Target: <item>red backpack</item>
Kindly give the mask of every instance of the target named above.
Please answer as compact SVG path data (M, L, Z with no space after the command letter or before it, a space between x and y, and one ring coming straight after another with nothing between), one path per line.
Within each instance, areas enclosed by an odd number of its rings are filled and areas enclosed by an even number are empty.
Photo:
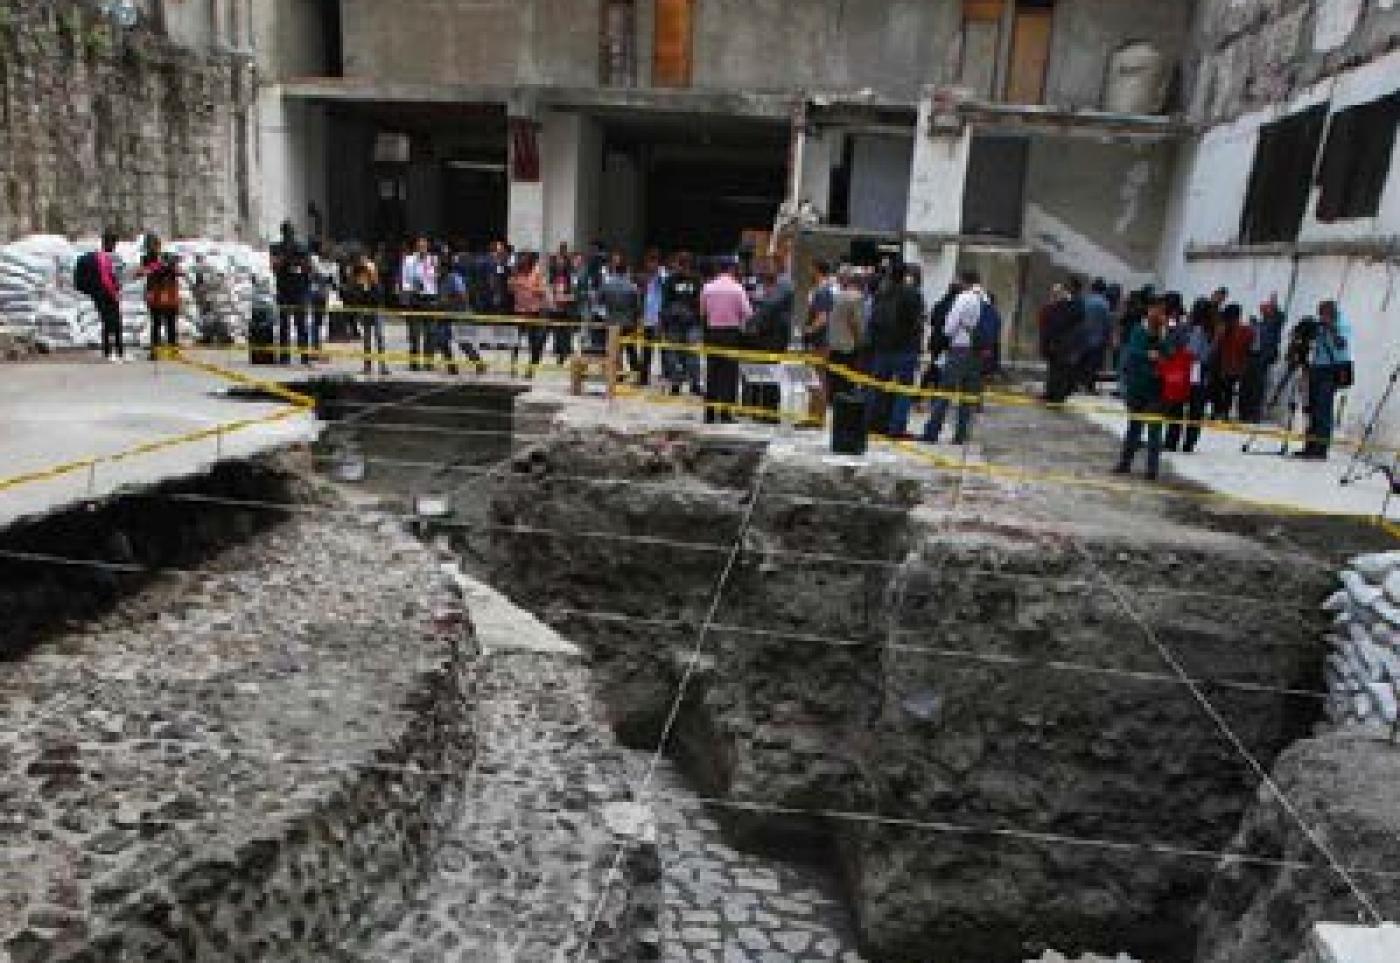
M1184 404L1190 399L1192 370L1195 360L1191 351L1180 350L1158 361L1157 368L1161 384L1161 399L1164 404L1171 405Z

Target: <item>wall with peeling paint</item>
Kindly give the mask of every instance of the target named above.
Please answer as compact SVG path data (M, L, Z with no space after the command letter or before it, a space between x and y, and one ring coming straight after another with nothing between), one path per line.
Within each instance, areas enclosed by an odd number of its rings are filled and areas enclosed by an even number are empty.
M1400 266L1395 258L1324 256L1306 252L1313 242L1382 241L1400 236L1400 142L1392 154L1391 171L1376 216L1320 223L1315 216L1319 189L1313 188L1298 237L1303 254L1264 254L1241 248L1210 257L1188 256L1190 246L1236 246L1249 178L1261 126L1313 105L1328 103L1331 114L1400 90L1400 49L1302 87L1284 100L1213 125L1180 155L1160 258L1160 272L1168 289L1180 290L1189 298L1220 285L1230 287L1231 297L1253 312L1261 301L1276 293L1292 320L1315 313L1319 300L1335 299L1353 324L1358 376L1344 419L1346 429L1356 431L1373 408L1400 357L1400 304L1396 300ZM1400 406L1385 425L1389 441L1400 444ZM1336 42L1334 22L1323 33L1328 44Z

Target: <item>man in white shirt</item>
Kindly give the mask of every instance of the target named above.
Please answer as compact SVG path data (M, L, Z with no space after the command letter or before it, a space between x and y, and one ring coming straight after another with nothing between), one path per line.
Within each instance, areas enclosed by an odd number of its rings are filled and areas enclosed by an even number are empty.
M404 258L400 274L400 290L402 303L408 310L416 312L432 311L436 307L439 281L439 270L438 259L431 251L427 237L418 237L414 252ZM428 319L420 316L408 316L407 323L411 371L419 371L427 333L429 329Z
M958 395L958 408L953 444L962 445L968 443L973 415L978 405L983 386L982 346L977 343L978 331L987 297L976 272L965 272L961 279L963 289L949 310L944 327L944 333L948 342L947 361L939 387L940 391ZM922 439L930 443L938 443L951 399L945 395L934 399Z

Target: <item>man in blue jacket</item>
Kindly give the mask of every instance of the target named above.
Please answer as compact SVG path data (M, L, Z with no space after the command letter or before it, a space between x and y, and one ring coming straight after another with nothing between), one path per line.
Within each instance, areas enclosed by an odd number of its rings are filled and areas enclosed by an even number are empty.
M1295 457L1321 461L1327 459L1334 427L1336 391L1351 386L1353 379L1350 326L1341 315L1336 301L1328 300L1320 303L1318 309L1319 326L1308 375L1308 397L1309 413L1307 439L1303 449L1295 453Z

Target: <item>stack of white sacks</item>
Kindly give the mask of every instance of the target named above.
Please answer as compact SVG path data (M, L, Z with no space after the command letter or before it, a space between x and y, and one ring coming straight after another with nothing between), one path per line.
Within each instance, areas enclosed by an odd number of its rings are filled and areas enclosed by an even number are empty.
M1329 720L1336 724L1393 724L1397 714L1397 691L1400 687L1400 551L1364 555L1353 559L1341 574L1342 587L1323 604L1326 611L1334 614L1334 628L1328 638L1333 650L1327 658L1326 679L1329 696L1327 707Z
M80 254L98 248L97 239L74 241L54 235L35 235L0 247L0 331L45 350L92 347L100 345L100 321L89 299L72 288L73 269ZM271 278L267 253L256 251L247 245L203 240L184 240L167 245L166 251L179 256L184 270L179 331L183 339L195 338L205 324L215 320L236 336L243 335L250 314L255 280ZM149 316L144 299L144 280L132 275L139 263L142 245L139 240L119 244L116 253L122 284L121 304L125 343L131 347L149 345ZM197 276L203 282L201 304L194 297L193 285Z

